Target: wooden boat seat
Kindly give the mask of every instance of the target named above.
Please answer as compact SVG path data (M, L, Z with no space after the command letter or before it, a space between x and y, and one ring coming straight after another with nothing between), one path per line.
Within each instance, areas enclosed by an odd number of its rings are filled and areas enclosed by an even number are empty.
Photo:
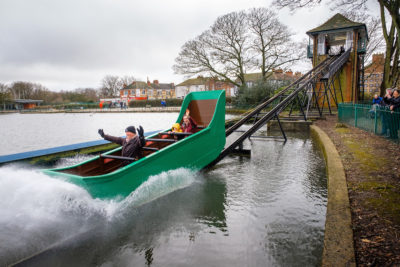
M194 134L192 133L175 132L169 132L171 133L167 132L162 132L159 134L167 135L169 137L170 135L177 136L188 136Z
M110 155L106 155L102 154L101 153L100 158L112 159L123 160L133 161L137 160L135 158L127 157L120 156Z
M166 139L160 138L149 138L145 140L148 140L146 141L159 142L168 142L172 143L177 141L174 139L170 139L164 138Z
M120 150L108 155L104 155L98 159L90 163L83 166L78 166L75 168L63 171L64 172L84 176L92 176L104 174L112 172L121 167L122 160L126 159L120 155L121 151ZM205 100L193 100L189 103L188 108L190 112L190 116L196 121L197 125L193 132L198 132L208 127L208 126L212 119L217 101L216 99L209 99ZM186 136L193 134L191 133L174 133L162 132L157 135L156 138L147 138L146 143L142 150L144 157L149 155L180 140ZM174 136L175 138L170 138Z
M141 151L144 157L138 162L134 162L129 165L124 167L124 160L135 160L131 158L121 157L122 150L121 147L110 151L104 155L93 158L82 163L70 167L51 170L48 172L62 172L66 177L70 176L72 182L81 185L87 185L90 189L93 188L93 195L103 197L113 196L121 193L127 195L138 187L136 179L132 179L134 173L141 176L154 174L161 168L168 169L171 164L176 165L176 160L181 160L180 164L183 166L195 164L195 168L205 166L211 159L209 155L216 156L223 147L221 143L226 140L223 134L223 114L224 110L222 104L217 103L221 98L224 103L223 92L220 92L215 92L193 93L187 98L190 102L184 101L185 106L182 106L180 116L184 113L187 108L190 112L190 115L196 122L197 127L192 132L196 134L188 138L192 133L171 133L163 132L150 136L146 139ZM188 151L185 147L194 149L205 152L201 159L195 155L184 155ZM209 131L211 120L213 120L214 112L216 116L212 126L219 131ZM150 162L156 164L160 163L159 168L152 168L153 165L145 166ZM73 177L74 175L84 177L92 177L95 179L85 179L79 180L79 177ZM209 143L216 138L222 142ZM123 171L116 173L114 172L123 167ZM150 154L155 153L154 155L147 158L145 157ZM136 167L144 169L137 172ZM202 145L207 142L207 146ZM162 149L169 146L171 148ZM146 165L141 163L146 161ZM109 181L112 186L109 186ZM120 178L124 180L117 180Z
M61 171L62 172L77 175L83 176L83 177L100 175L112 172L120 168L121 166L122 161L109 158L99 157L98 159L84 165L80 165L74 168ZM113 154L116 154L120 151L117 151L117 152ZM109 155L104 155L107 156Z
M147 137L145 146L142 148L142 152L144 157L149 155L177 141L178 140L172 139L171 140L170 135L166 134L159 133L157 137L159 138L148 138Z
M142 147L143 150L152 151L158 151L159 149L158 148L150 147L144 146L146 147Z

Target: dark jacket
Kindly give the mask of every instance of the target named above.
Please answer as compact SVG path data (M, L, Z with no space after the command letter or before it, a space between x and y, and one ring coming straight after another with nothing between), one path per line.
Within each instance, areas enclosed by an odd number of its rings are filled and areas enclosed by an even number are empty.
M126 141L126 138L110 136L111 135L104 135L104 139L118 144L122 146L122 151L121 156L125 157L129 157L133 158L138 159L142 158L142 144L141 144L139 136L136 135L133 139L129 140L129 142ZM130 163L128 160L127 162L123 162L126 164L126 163Z
M389 106L391 101L391 98L389 98L385 96L382 100L380 104L382 106Z
M389 99L389 104L390 106L394 106L393 109L393 111L400 111L400 96L396 98L394 97L393 97Z

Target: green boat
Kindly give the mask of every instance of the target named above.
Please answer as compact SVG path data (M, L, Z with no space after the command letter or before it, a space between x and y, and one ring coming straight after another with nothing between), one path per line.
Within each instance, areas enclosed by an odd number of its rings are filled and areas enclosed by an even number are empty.
M197 122L198 126L193 134L174 134L168 133L169 129L154 134L146 138L146 143L143 149L143 158L122 167L122 160L126 160L121 154L121 147L112 150L76 165L63 168L42 170L43 172L53 177L61 178L84 188L95 198L103 199L127 196L147 180L149 176L182 167L194 170L199 170L206 166L218 156L224 147L225 143L225 91L216 91L194 92L187 95L184 100L176 122L180 124L187 108L189 109L191 117Z

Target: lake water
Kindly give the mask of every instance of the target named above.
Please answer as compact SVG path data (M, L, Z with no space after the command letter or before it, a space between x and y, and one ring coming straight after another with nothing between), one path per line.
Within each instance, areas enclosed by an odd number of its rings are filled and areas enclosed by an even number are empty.
M107 134L118 136L125 135L124 131L127 126L132 125L137 126L142 125L145 131L163 130L171 127L179 113L75 113L41 114L22 114L16 113L14 114L0 115L0 155L5 155L35 150L73 144L101 139L97 132L100 127Z
M124 200L106 200L92 199L86 191L74 185L45 176L34 167L21 164L11 164L0 168L0 266L6 265L45 250L46 252L28 262L30 266L318 266L321 260L327 196L325 165L321 152L314 141L306 133L288 134L288 142L259 139L246 140L245 147L253 149L251 157L237 156L228 156L213 169L204 173L195 172L188 169L179 169L154 176ZM66 144L74 143L75 135L81 133L85 140L80 139L76 142L89 141L97 138L97 129L101 127L107 133L120 135L128 124L142 124L147 131L168 128L177 115L165 113L155 114L91 114L11 115L15 120L9 120L8 129L20 129L27 124L33 127L44 128L54 136L47 136L45 130L43 137L31 139L34 144L40 140L53 140L45 144L51 146L61 140L70 140ZM26 140L20 130L5 134L2 126L0 138L4 144L8 143L7 138ZM63 166L82 161L87 156L79 156L61 161L56 165ZM65 118L61 124L55 124L61 118ZM256 134L264 135L268 133L260 131ZM75 129L66 134L67 129ZM0 116L2 124L5 118Z

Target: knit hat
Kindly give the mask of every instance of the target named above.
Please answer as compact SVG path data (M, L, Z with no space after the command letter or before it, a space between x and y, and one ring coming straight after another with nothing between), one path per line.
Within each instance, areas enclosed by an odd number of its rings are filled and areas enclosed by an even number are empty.
M136 130L134 126L128 126L125 130L125 132L130 132L136 134Z

